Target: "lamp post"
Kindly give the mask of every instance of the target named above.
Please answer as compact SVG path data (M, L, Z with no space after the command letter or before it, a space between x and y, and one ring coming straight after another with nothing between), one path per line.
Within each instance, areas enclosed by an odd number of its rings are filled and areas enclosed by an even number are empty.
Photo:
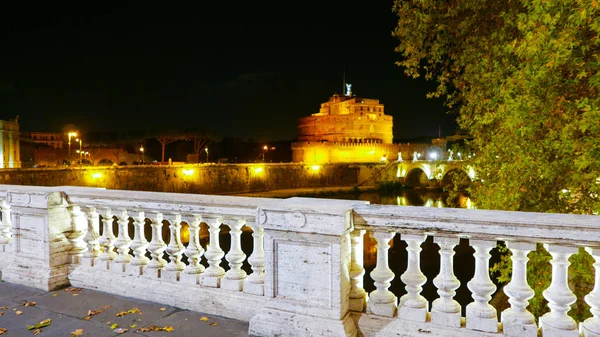
M268 146L266 145L264 145L262 149L263 149L263 164L265 161L265 154L268 150Z
M77 132L69 132L68 135L68 147L69 167L71 164L71 138L77 136Z
M79 154L80 159L79 163L81 167L82 163L82 153L83 155L82 146L82 139L76 139L76 142L79 142L80 146L80 148L78 152Z
M144 148L142 145L139 150L140 150L141 154L141 159L140 163L141 165L144 161Z
M208 147L205 147L206 157L206 162L208 165L209 159L209 152Z

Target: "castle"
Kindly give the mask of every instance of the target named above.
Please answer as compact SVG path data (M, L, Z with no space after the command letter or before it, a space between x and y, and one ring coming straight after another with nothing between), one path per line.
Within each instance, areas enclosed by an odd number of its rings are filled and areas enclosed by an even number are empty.
M393 117L384 114L384 106L377 99L361 98L352 95L351 84L346 84L347 90L344 95L334 94L328 102L322 103L319 112L300 119L298 123L298 141L292 144L293 161L314 164L348 162L375 162L397 160L398 156L399 145L393 144Z

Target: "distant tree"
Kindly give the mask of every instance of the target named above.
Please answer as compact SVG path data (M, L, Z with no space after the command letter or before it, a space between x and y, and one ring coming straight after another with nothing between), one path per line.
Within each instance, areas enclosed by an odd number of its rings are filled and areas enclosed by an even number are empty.
M161 162L165 162L165 149L166 145L170 144L178 140L185 139L185 133L175 130L164 130L166 131L161 131L157 133L154 137L161 145L162 149Z
M200 152L205 149L209 145L214 142L218 142L222 139L209 132L198 129L192 129L185 132L185 139L193 143L193 147L197 162L201 161L200 160Z
M404 57L399 63L410 77L423 77L437 82L437 88L427 96L445 98L449 108L457 114L458 125L474 137L469 143L475 156L471 159L478 173L478 180L471 190L479 208L547 212L597 214L600 210L600 141L600 7L596 0L463 0L459 1L437 0L396 0L393 8L399 19L394 35L400 40L397 50ZM532 303L534 314L540 315L546 309L540 293L548 283L549 273L528 273L537 294ZM581 255L573 257L572 275L592 275L589 259ZM548 254L541 249L531 254L531 266L547 271ZM572 313L579 320L589 314L576 289L579 300ZM510 261L505 254L504 263L499 270L504 280L508 280Z

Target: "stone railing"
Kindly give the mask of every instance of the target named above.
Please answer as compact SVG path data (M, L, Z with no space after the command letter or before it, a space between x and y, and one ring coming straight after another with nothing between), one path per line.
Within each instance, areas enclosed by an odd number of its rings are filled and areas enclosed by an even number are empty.
M600 218L592 216L368 205L364 202L299 198L269 199L109 190L73 187L35 187L0 185L0 269L2 280L48 290L70 285L148 300L251 322L249 334L259 336L538 336L600 336L600 290L597 286L585 299L590 306L593 317L583 322L576 322L566 314L575 299L568 282L568 258L583 246L600 262ZM537 243L543 243L552 256L552 282L544 294L551 312L538 319L527 311L528 300L534 295L526 280L527 253L535 249ZM496 287L488 275L490 252L499 241L505 242L512 253L513 279L503 290L511 306L500 312L489 303ZM475 302L460 305L454 297L461 284L454 272L455 246L466 239L475 252L467 264L475 264L466 286ZM439 272L428 280L421 268L421 246L429 236L439 248ZM372 272L366 274L363 259L373 251L363 245L365 233L375 242L376 261ZM395 238L406 243L405 261L389 260L390 241ZM392 270L405 263L407 267L399 277L406 294L390 292L390 284L398 283ZM437 299L425 299L421 290L428 281L437 288ZM363 285L373 280L373 291L366 292Z

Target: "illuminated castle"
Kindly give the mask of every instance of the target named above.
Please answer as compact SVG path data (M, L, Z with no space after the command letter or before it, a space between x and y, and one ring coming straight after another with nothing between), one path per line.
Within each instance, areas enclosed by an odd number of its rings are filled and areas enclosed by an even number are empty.
M393 117L384 114L384 105L376 99L360 98L352 95L351 84L346 84L347 90L345 95L334 94L328 102L322 103L319 112L300 119L298 125L298 142L292 144L293 162L317 163L356 162L377 162L397 159L399 146L393 144Z

